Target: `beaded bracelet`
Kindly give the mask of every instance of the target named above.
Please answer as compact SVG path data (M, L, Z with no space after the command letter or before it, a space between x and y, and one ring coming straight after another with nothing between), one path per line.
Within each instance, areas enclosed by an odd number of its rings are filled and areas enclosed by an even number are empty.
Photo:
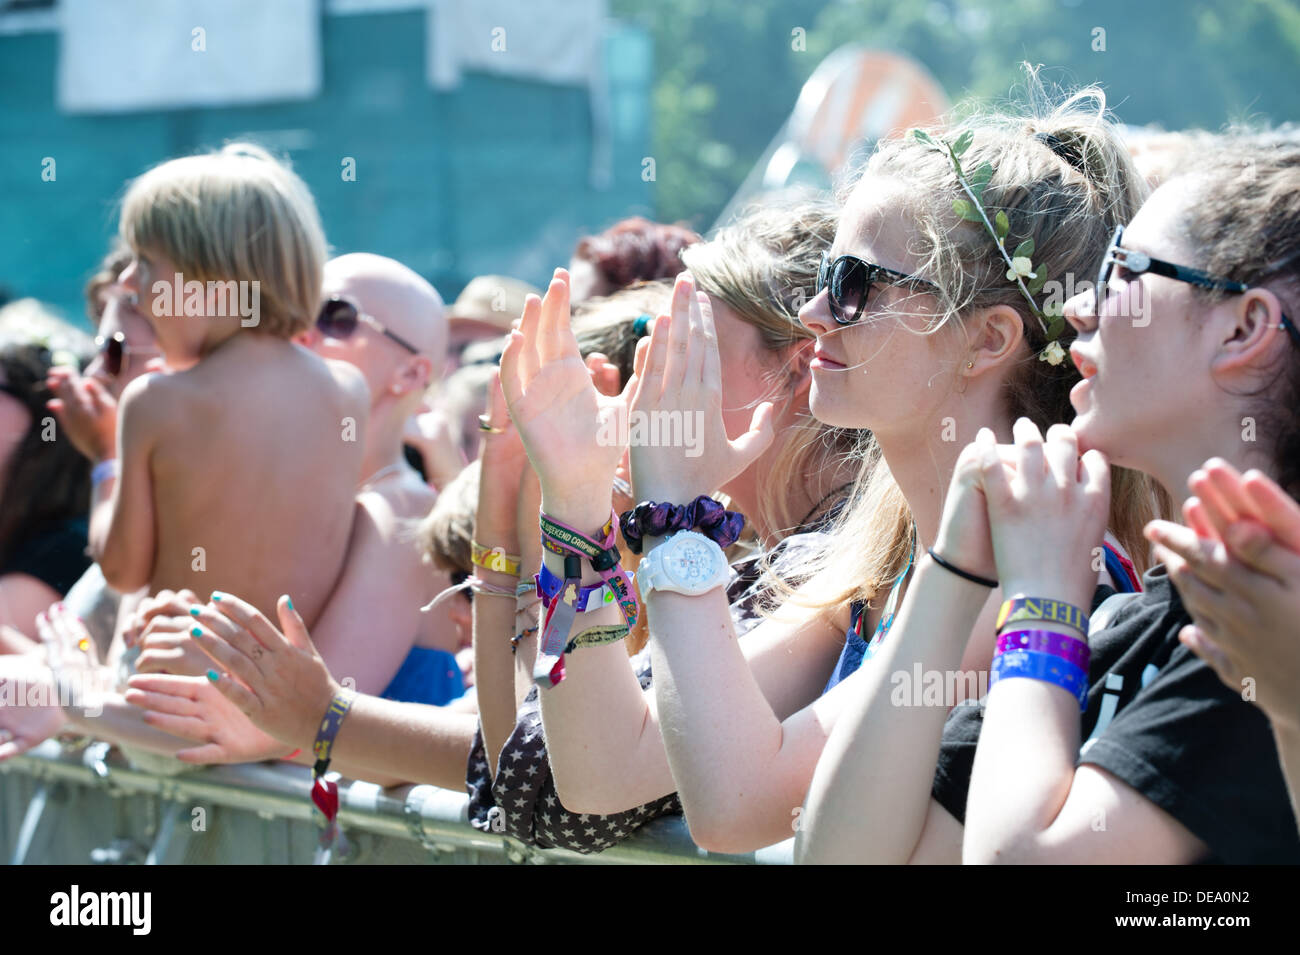
M1049 599L1029 597L1018 597L1004 601L995 622L995 629L1000 632L1008 624L1024 621L1059 623L1086 635L1089 627L1089 618L1080 608L1072 604Z
M674 531L697 530L725 549L735 543L743 529L745 520L744 515L738 512L728 511L717 501L705 495L700 495L687 505L676 505L665 502L644 501L619 516L619 524L624 538L632 552L640 555L645 537L660 537Z
M1010 678L1028 678L1050 683L1068 691L1079 703L1081 711L1086 710L1088 686L1086 672L1077 666L1052 654L1032 650L1018 649L995 654L990 671L990 690L1000 680Z
M1066 661L1078 667L1086 673L1090 665L1090 647L1086 642L1054 631L1030 629L1008 631L998 636L996 646L996 652L1001 653L1016 650L1027 650L1050 654Z

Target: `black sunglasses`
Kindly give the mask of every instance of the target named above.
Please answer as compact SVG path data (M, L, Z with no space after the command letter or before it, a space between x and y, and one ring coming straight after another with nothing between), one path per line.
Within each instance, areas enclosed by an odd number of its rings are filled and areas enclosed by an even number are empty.
M333 338L344 340L350 337L355 331L359 322L364 323L401 346L413 354L419 354L420 350L409 342L388 329L373 317L360 311L356 304L344 298L333 297L323 303L316 322L317 328L324 334Z
M873 264L853 255L843 255L833 259L824 251L817 275L816 295L828 288L831 315L839 325L849 325L855 323L866 309L871 285L884 281L893 284L919 283L935 287L931 281Z
M110 336L99 336L95 338L95 344L99 353L103 359L105 369L109 376L116 378L123 374L128 366L130 354L139 353L160 354L159 349L155 348L135 347L126 345L126 338L123 332L119 331Z
M1137 251L1125 249L1121 246L1124 229L1124 225L1118 225L1099 269L1095 293L1096 311L1100 311L1100 303L1107 293L1116 264L1132 277L1148 272L1204 288L1238 294L1246 292L1251 286L1234 280L1212 276L1201 270L1168 262ZM1280 324L1287 332L1292 342L1300 348L1300 331L1283 312Z

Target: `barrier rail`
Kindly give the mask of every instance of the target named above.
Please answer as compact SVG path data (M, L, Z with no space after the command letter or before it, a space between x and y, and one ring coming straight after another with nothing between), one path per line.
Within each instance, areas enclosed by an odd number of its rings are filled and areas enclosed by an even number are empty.
M248 764L206 767L176 776L161 776L135 768L106 743L96 743L79 752L65 752L56 742L51 741L0 765L0 857L12 863L117 864L283 864L312 862L318 842L309 799L310 770L286 764ZM361 781L340 781L340 820L350 846L346 857L324 861L355 863L507 864L512 863L687 864L696 863L789 864L792 860L792 840L744 856L709 853L694 845L680 816L651 820L631 838L603 852L587 856L565 850L539 850L506 835L482 832L468 825L467 795L426 785L383 788Z

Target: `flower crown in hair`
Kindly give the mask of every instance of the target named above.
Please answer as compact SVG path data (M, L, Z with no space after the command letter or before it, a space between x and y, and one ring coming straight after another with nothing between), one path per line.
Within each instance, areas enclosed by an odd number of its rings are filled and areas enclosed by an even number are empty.
M991 220L982 203L983 193L994 172L992 164L986 161L967 177L959 160L973 142L974 134L968 129L952 143L936 139L921 129L912 129L909 134L913 140L947 155L952 164L959 183L968 198L953 200L953 211L964 220L982 224L994 240L1001 256L1008 268L1006 276L1009 281L1014 281L1043 330L1048 342L1039 354L1039 359L1055 366L1064 361L1066 354L1058 339L1066 324L1059 305L1046 310L1039 307L1034 297L1047 282L1047 272L1041 262L1036 271L1031 259L1036 245L1031 236L1017 245L1014 252L1008 253L1005 243L1010 231L1010 223L1005 211L999 210Z

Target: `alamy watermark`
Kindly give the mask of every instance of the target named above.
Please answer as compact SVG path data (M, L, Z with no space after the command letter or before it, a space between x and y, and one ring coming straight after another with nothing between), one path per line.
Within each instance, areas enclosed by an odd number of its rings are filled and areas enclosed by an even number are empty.
M890 694L890 705L919 707L940 706L950 708L960 703L975 704L988 693L988 672L975 670L967 671L948 671L924 670L920 662L916 662L910 670L897 670L889 676L892 687Z
M702 454L705 423L704 411L699 410L685 411L673 409L648 411L632 410L626 415L612 415L602 421L597 436L598 443L603 446L634 447L684 447L686 457L697 457Z
M233 280L201 282L197 280L185 281L178 271L171 282L162 278L153 283L152 290L154 296L152 310L155 317L240 317L242 327L256 327L260 321L260 281Z

